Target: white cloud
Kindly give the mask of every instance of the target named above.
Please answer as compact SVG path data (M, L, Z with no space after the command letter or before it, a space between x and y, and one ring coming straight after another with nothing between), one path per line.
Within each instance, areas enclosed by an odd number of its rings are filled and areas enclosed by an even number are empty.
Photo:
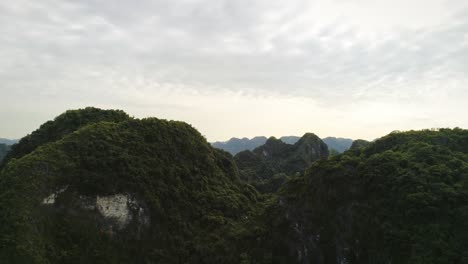
M372 138L389 131L413 126L430 127L440 125L468 126L468 120L460 109L467 99L468 45L468 2L448 0L413 1L359 0L228 1L189 0L169 1L101 1L20 0L0 3L0 91L4 102L0 106L0 121L8 126L0 128L0 137L17 137L28 133L42 122L66 109L89 105L124 109L138 115L154 115L188 121L196 126L211 139L222 139L235 132L235 136L270 134L300 134L308 130L322 134ZM17 116L25 117L22 126L14 122ZM37 111L28 122L27 114Z

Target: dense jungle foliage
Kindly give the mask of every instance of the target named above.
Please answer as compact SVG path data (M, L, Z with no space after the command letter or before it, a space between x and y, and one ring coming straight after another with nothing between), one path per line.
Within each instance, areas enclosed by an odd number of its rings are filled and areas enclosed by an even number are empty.
M19 158L31 152L40 146L60 139L64 136L71 133L88 124L105 121L114 122L118 122L130 119L130 117L124 112L120 110L104 110L92 107L86 107L88 108L77 110L70 110L60 115L53 120L47 122L40 126L41 127L29 135L21 139L18 143L13 145L10 151L5 158L4 163L8 162L8 160L15 158Z
M300 174L315 161L321 158L326 158L329 154L327 145L322 140L312 133L307 133L302 137L293 145L285 143L281 140L273 137L269 138L265 144L251 151L244 151L237 154L234 158L237 165L242 179L254 185L262 185L273 177L285 179L285 175L293 175Z
M416 131L393 133L369 144L367 147L351 150L342 155L319 161L306 171L305 176L296 178L287 183L280 196L283 205L276 208L286 215L282 224L290 225L290 230L295 230L295 236L288 244L294 246L298 253L291 257L306 259L313 263L468 263L468 251L466 247L468 240L468 131L460 129L442 129L438 131Z
M371 142L365 140L359 139L354 141L353 142L350 148L352 150L362 148L367 146L370 145Z
M258 193L250 186L240 181L237 170L229 154L213 149L197 131L185 123L152 118L140 120L131 119L117 123L111 122L101 122L84 126L59 140L39 146L27 156L10 160L0 174L0 259L9 263L232 263L239 263L242 247L235 246L237 226L246 218L257 200ZM99 223L105 221L95 209L87 210L81 203L82 198L116 194L131 194L144 205L148 225L135 221L122 230L113 233L103 229ZM44 198L65 186L66 190L58 195L54 205L43 205ZM67 112L62 118L72 121ZM58 124L48 123L52 128Z
M328 146L314 134L308 133L292 146L272 137L263 145L251 151L240 152L234 158L227 152L213 148L200 133L186 123L149 118L140 120L131 118L122 111L87 108L67 112L43 125L13 148L11 156L0 170L0 262L9 263L294 263L404 264L468 263L468 154L468 130L450 129L396 132L372 142L358 141L346 152L329 156ZM120 228L114 216L106 216L100 208L92 206L101 197L112 197L125 194L129 199L123 207L130 208L130 221Z
M259 136L251 139L245 138L240 139L238 138L231 138L230 140L223 142L213 142L212 146L226 151L234 155L240 152L247 150L253 150L258 147L265 144L267 140L267 138L263 136ZM354 140L346 138L327 137L322 139L324 143L328 146L329 151L337 154L342 153L350 148ZM302 137L294 136L283 136L278 139L287 144L294 145Z

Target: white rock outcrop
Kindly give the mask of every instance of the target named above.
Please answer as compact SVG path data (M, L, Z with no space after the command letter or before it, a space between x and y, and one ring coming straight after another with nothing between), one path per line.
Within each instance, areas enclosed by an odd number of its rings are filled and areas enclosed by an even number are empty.
M116 195L104 196L97 196L96 203L96 207L99 212L106 218L110 218L114 219L117 223L119 228L123 228L131 221L132 217L130 210L130 203L132 202L128 195L122 194L114 194Z
M83 210L99 212L98 213L108 220L110 226L114 229L120 230L126 227L133 219L135 217L139 224L144 225L149 225L149 216L144 206L132 196L128 194L112 194L114 195L96 196L78 195L78 207ZM68 185L51 194L42 200L42 204L47 205L47 206L56 204L57 197L68 189Z
M55 204L56 198L57 200L58 195L66 191L68 187L68 185L56 191L47 197L43 199L42 204L49 205Z

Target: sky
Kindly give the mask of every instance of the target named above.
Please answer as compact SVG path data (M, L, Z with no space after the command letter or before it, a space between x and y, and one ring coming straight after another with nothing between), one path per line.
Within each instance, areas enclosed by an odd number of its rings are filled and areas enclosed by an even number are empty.
M101 0L16 0L0 1L0 138L21 138L66 110L94 106L109 109L121 109L138 118L149 117L186 121L199 130L209 141L224 140L234 137L301 135L309 131L323 137L332 136L373 139L397 130L449 127L468 128L468 1L464 0L168 0L111 1Z

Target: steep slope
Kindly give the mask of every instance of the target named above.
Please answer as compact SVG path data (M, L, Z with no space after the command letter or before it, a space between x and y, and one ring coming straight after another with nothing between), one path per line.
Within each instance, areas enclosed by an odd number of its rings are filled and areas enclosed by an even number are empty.
M303 137L293 145L287 144L280 140L273 137L269 138L265 144L252 151L246 151L238 153L234 158L239 169L240 174L243 179L250 182L258 180L264 180L272 178L276 174L283 173L287 175L293 175L297 173L301 173L315 161L328 156L328 149L325 143L312 133L306 133Z
M88 107L84 109L74 110L67 111L53 120L47 122L40 126L40 128L23 138L16 144L12 146L11 150L5 158L4 163L5 163L14 158L19 158L30 153L38 147L47 143L56 141L80 128L89 124L103 121L118 122L130 119L130 117L124 112L120 110L104 110L92 107Z
M212 143L212 146L216 148L224 150L232 154L233 155L235 155L240 152L246 150L252 150L259 146L264 144L266 142L267 138L262 136L260 137L255 137L251 139L245 138L240 139L238 138L232 138L226 142L216 142Z
M438 131L413 131L402 133L393 133L376 141L367 146L315 163L304 176L295 178L287 183L279 198L266 213L264 219L275 218L265 226L264 240L273 240L278 242L268 245L264 252L255 252L260 260L264 254L270 254L291 263L429 263L468 263L468 251L466 247L468 240L468 131L460 129L445 129Z
M239 223L248 217L257 195L254 189L240 181L236 168L229 154L212 148L196 130L185 123L152 119L138 120L134 119L120 122L99 122L85 126L59 140L38 146L28 155L9 161L1 172L0 181L0 258L7 263L239 263L243 248L237 241L237 228ZM46 138L50 138L49 134L42 134Z

